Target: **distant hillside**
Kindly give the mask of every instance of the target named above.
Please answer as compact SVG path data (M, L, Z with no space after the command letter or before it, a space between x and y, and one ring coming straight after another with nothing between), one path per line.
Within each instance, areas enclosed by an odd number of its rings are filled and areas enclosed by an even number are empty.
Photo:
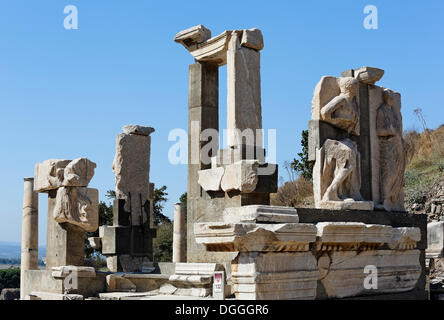
M0 258L9 259L20 259L21 255L21 245L18 243L8 242L4 242L0 241ZM39 259L46 256L46 247L39 247Z
M444 213L444 208L442 204L444 200L444 125L442 125L434 130L427 130L421 133L414 131L409 131L404 134L404 138L408 147L408 163L405 174L405 181L404 188L406 195L406 210L419 213L427 213L429 216L429 221L439 219Z

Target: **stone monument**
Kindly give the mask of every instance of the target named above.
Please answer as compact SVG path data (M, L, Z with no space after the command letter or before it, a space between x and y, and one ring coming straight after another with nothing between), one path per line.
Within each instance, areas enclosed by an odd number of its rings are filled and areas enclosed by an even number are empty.
M211 31L203 26L199 25L177 33L174 40L184 46L196 60L189 68L189 79L188 124L189 130L187 224L187 262L206 262L216 260L220 263L231 263L232 254L206 251L204 245L196 243L193 225L198 222L223 221L223 210L227 207L239 207L247 205L269 205L270 199L269 194L277 191L277 165L265 163L265 151L262 146L262 126L260 72L260 52L263 48L263 38L260 29L229 30L211 38ZM218 119L219 109L218 103L219 91L219 67L227 64L227 133L228 149L219 149L218 136L209 138L206 134L207 130L219 131Z
M324 76L316 86L312 103L312 119L309 124L309 159L315 161L313 175L315 207L337 210L355 209L360 210L369 210L404 211L404 201L403 186L406 155L402 133L401 99L400 94L374 84L382 78L384 71L370 66L343 72L342 77Z

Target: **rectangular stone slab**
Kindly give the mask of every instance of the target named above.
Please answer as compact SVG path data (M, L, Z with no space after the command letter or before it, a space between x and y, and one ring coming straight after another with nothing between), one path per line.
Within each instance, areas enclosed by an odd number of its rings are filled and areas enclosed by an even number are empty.
M251 205L253 206L248 206L229 208L224 209L224 218L223 216L225 222L235 223L239 222L248 223L299 223L299 218L296 210L292 207L266 206L262 205Z

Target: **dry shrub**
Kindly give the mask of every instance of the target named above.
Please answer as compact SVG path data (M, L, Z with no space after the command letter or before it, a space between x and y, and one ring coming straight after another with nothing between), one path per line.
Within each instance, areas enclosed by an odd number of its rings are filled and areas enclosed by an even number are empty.
M287 182L279 188L277 193L271 195L271 205L280 206L307 207L313 207L314 200L313 199L313 186L312 182L301 176L294 181L289 181Z
M427 130L421 133L414 131L409 131L404 133L404 139L406 143L407 151L408 167L415 168L426 166L444 156L444 125L442 125L435 130Z

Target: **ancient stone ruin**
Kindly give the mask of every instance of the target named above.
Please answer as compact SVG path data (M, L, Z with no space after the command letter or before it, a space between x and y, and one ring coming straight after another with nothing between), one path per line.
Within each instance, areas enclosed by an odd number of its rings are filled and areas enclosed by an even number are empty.
M188 192L185 229L185 206L175 204L173 248L173 262L160 263L154 262L152 242L156 234L153 224L154 184L150 182L151 128L134 125L126 126L118 136L113 171L116 177L116 195L113 226L100 226L99 237L89 239L92 246L106 256L109 272L103 272L82 265L84 232L98 229L98 191L87 187L94 173L95 164L86 159L68 160L49 160L36 165L35 177L25 180L22 256L22 299L149 299L153 296L191 296L197 299L216 297L240 299L327 299L350 298L389 299L411 298L427 299L425 258L427 243L426 216L406 213L403 206L403 178L405 166L405 151L402 134L401 98L400 93L375 85L385 73L381 69L366 67L344 71L340 77L324 76L315 87L309 126L309 156L315 163L313 174L315 209L270 206L270 194L277 191L278 166L268 162L263 144L260 69L260 52L265 46L260 29L229 30L213 38L209 29L200 25L177 33L174 41L183 45L195 60L189 67L188 136ZM47 270L36 270L36 218L38 213L37 192L45 192L49 195ZM227 64L227 148L219 148L219 67ZM222 292L213 291L214 275L222 270L226 276ZM438 246L429 255L440 255L443 249ZM442 238L437 238L436 243L442 245ZM369 275L377 275L370 282Z

